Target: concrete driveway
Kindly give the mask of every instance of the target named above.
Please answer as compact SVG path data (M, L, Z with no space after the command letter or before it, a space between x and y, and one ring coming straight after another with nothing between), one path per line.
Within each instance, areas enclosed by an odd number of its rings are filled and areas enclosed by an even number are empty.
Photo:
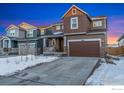
M6 77L0 77L0 85L83 85L91 73L98 62L98 58L88 57L63 57L53 62L47 63L43 63L40 65L26 69L12 76Z

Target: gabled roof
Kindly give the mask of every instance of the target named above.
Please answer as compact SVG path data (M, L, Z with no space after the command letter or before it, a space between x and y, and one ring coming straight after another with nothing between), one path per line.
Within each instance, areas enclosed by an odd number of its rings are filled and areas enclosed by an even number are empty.
M74 7L75 7L83 13L87 15L87 16L91 21L91 19L88 13L87 13L75 5L72 5L69 9L61 18L63 19L68 12Z
M38 28L34 26L25 22L22 22L19 26L18 24L19 27L26 30L31 29L33 29Z
M0 41L3 37L4 36L0 36Z
M7 36L3 36L0 40L5 39L11 39Z
M118 41L119 41L123 39L124 38L124 34L117 40Z
M6 28L6 30L9 29L13 29L18 28L18 27L12 24L10 25Z

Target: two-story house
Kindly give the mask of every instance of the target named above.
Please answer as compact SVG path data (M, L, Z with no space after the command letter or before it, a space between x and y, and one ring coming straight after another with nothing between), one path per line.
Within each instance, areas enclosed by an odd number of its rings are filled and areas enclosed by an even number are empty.
M25 30L20 28L19 27L14 25L11 25L7 27L6 30L7 36L3 36L1 39L1 53L4 54L18 54L18 39L20 38L24 38L25 32Z
M25 38L19 39L18 40L19 54L21 55L28 54L32 54L37 55L38 54L42 54L43 48L43 46L42 41L43 43L42 39L38 38L39 36L40 38L40 30L36 27L30 24L24 22L22 23L17 27L24 29L25 31Z
M81 9L74 5L62 16L62 22L55 24L49 27L47 27L45 32L50 32L46 34L45 34L43 42L44 46L45 49L44 49L43 53L51 53L60 52L68 55L69 56L84 56L99 57L103 57L105 53L105 51L107 40L107 18L104 16L92 17L87 13Z
M38 38L40 35L40 30L36 27L24 22L22 23L21 24L17 26L13 25L8 26L6 30L7 34L7 36L4 36L1 40L1 44L2 54L17 54L21 55L30 54L41 54L43 50L42 45L43 47L42 40L43 39Z

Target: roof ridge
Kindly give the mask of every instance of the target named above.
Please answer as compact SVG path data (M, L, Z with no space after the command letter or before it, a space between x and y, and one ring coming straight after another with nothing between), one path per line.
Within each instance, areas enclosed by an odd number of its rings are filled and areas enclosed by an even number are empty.
M80 8L75 5L72 5L65 13L61 18L62 18L74 7L75 7L81 11L82 12L86 14L91 21L91 18L88 13L84 11L84 10Z

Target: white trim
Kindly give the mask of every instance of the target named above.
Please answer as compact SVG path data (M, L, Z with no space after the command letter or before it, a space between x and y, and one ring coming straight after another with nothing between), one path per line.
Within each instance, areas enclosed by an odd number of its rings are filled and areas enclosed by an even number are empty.
M69 40L68 39L67 44L68 56L70 56L70 50L69 43L71 42L84 41L99 41L100 43L99 42L100 49L101 47L101 39L99 38L92 38L90 39L79 39ZM101 49L100 50L100 57L101 55Z
M0 39L1 40L5 38L10 39L9 37L5 36Z
M75 35L82 34L86 34L86 32L77 32L75 33L66 33L63 35Z
M93 17L90 19L94 20L103 19L107 19L107 17Z
M99 34L97 35L102 34L106 34L106 32L91 32L86 34L89 35L94 34L92 35L97 34L95 35Z
M67 33L63 35L74 35L85 34L83 35L87 34L85 35L96 34L106 34L106 32L89 32L91 33L83 32L79 32L75 33Z
M78 17L71 17L70 22L70 29L78 29ZM71 26L73 25L73 22L74 18L76 21L76 27Z
M75 7L82 12L88 16L90 20L91 20L91 19L88 13L87 13L75 5L72 5L68 10L69 11L65 12L65 14L60 18L64 18L66 14L74 7Z

